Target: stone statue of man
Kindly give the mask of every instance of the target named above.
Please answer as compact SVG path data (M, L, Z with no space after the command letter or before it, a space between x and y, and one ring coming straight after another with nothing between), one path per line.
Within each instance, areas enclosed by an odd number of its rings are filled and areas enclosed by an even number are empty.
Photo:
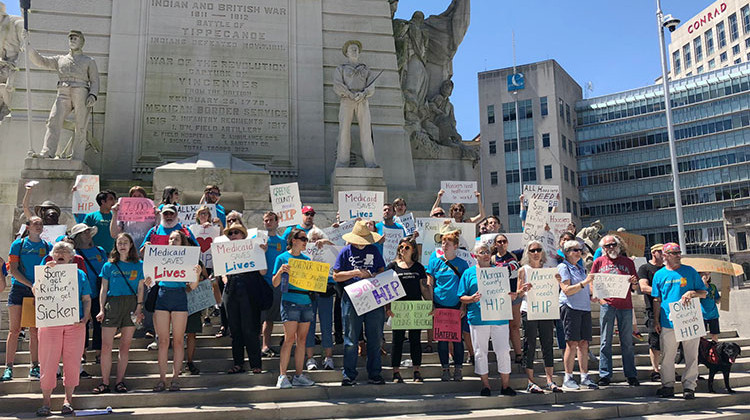
M342 51L349 61L337 67L334 73L333 82L333 90L340 98L339 123L339 134L336 167L348 167L351 147L351 127L355 113L359 126L361 149L366 168L377 168L373 144L371 126L371 117L368 100L374 93L374 82L377 77L369 69L365 64L358 61L362 46L361 42L351 39L344 44Z
M16 69L16 63L21 47L23 24L23 19L18 16L11 16L7 14L5 4L0 1L0 120L9 113L10 100L12 89L12 76Z
M58 93L49 115L43 147L40 152L40 156L46 158L60 158L63 151L58 151L58 145L64 120L73 111L75 118L75 131L72 149L72 159L77 160L83 160L86 142L86 127L89 116L89 109L95 104L99 91L99 78L97 66L93 58L83 54L82 50L85 40L84 36L80 31L71 30L68 35L70 51L67 55L42 56L33 48L29 46L28 51L29 57L34 64L40 67L57 71L59 75L57 86Z

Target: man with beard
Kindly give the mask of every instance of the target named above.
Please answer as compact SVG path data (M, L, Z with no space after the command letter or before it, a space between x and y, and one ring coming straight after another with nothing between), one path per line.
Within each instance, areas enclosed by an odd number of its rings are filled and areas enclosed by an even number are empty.
M606 386L610 384L612 377L612 342L615 320L618 325L624 372L629 385L638 386L637 372L635 367L632 330L632 302L631 291L637 282L636 271L633 261L629 258L620 254L623 248L621 239L614 235L605 235L599 243L603 251L603 255L595 260L590 273L604 273L630 276L630 285L625 299L617 298L600 299L600 321L601 339L599 365L599 386Z
M146 235L143 243L140 248L140 252L143 253L145 246L150 244L157 245L167 245L169 236L174 230L182 230L190 239L192 243L197 245L198 242L190 230L184 227L178 222L177 209L173 204L165 204L161 210L161 220L160 224L150 229Z
M663 244L659 243L654 245L650 248L651 258L647 263L638 268L638 273L640 290L643 294L645 302L647 319L646 324L648 331L649 354L652 367L652 371L650 377L652 381L656 382L661 380L659 368L660 355L661 351L659 334L654 329L654 312L652 292L652 284L655 273L663 267L663 257L662 250Z

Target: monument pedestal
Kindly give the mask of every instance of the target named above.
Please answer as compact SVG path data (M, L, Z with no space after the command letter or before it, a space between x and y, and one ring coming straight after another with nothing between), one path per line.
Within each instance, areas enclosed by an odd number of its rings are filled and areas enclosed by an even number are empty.
M384 179L384 173L382 168L346 167L348 168L335 168L331 178L332 182L332 196L334 203L334 207L338 209L338 193L341 191L383 191L387 200L387 186Z

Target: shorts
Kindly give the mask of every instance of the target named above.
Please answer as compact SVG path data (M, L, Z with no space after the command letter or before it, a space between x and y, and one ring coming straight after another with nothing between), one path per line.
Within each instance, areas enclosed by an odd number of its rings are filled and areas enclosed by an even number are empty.
M160 287L158 293L155 309L155 311L182 312L188 312L187 301L187 295L184 287L175 288L171 287Z
M471 330L470 330L467 316L465 316L461 318L461 328L463 333L470 333Z
M198 311L188 316L187 321L185 333L193 333L197 334L203 332L203 311Z
M104 318L101 325L104 328L110 328L135 327L130 314L135 311L137 302L135 295L125 295L121 296L108 296L104 308Z
M705 328L710 334L720 334L720 329L719 318L714 318L716 319L712 319L704 320Z
M7 306L22 305L25 297L34 297L31 288L19 283L14 283L11 287L10 291L8 295Z
M311 322L313 319L314 313L312 308L312 304L308 304L304 305L282 300L280 313L282 322L302 322L300 323Z
M275 322L279 321L281 319L280 315L281 297L282 293L280 287L274 287L273 290L273 303L270 309L261 312L261 321L264 322L266 321Z
M653 324L654 326L653 312L647 310L648 317L646 321L646 325L648 332L649 330L648 337L649 349L657 351L660 351L660 335L654 331Z
M564 304L560 306L561 318L563 322L563 327L566 341L579 341L583 340L588 341L592 341L592 323L591 312L573 309Z

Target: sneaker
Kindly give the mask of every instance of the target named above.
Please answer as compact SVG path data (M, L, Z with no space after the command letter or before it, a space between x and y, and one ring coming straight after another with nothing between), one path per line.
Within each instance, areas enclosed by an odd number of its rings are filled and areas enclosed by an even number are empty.
M588 378L581 380L581 386L584 386L588 388L589 389L599 389L599 386L590 379Z
M306 370L310 371L317 370L318 368L318 366L316 360L313 358L309 358L306 363Z
M599 378L599 380L597 382L598 386L609 386L611 381L610 382L610 378L607 376L606 376Z
M32 367L29 372L29 378L33 380L39 380L40 378L40 369L38 365L33 367Z
M324 359L323 366L323 370L334 370L335 368L333 358L329 357L327 357Z
M665 387L663 386L657 390L657 396L661 398L669 398L674 397L674 387Z
M375 376L377 377L370 378L368 381L369 384L380 385L384 385L385 383L385 381L383 377L381 376Z
M267 348L261 351L261 355L264 357L270 358L276 356L276 353L271 348Z
M659 372L653 371L652 371L650 375L650 378L652 382L660 382L661 380L661 376Z
M206 317L203 322L203 326L206 327L210 327L211 325L211 319L208 317Z
M220 317L221 314L219 309L218 308L214 308L210 316L216 318L216 317Z
M277 382L276 387L280 389L285 389L292 388L292 383L291 383L286 375L280 375L278 378Z
M311 386L315 385L315 382L310 379L305 375L303 374L299 374L301 375L294 375L292 381L292 385L295 386L304 387Z
M12 366L10 367L6 367L6 368L3 375L0 378L0 382L9 381L13 379L13 373Z
M147 345L147 350L158 350L158 342L156 341L154 341Z
M683 394L684 399L687 400L691 400L695 399L695 391L691 389L684 389Z
M480 396L484 396L487 397L491 396L491 392L490 388L488 388L484 387L480 392Z
M639 380L635 377L629 377L628 379L627 377L627 381L629 385L630 386L640 386L640 384Z
M404 383L404 381L402 377L399 372L394 372L392 382L395 383Z
M450 370L448 369L444 369L442 370L441 381L450 381L451 379Z
M453 381L460 382L461 382L463 378L462 373L462 369L459 367L455 368L454 367L453 380Z
M191 375L198 375L200 374L200 370L195 366L193 362L187 362L186 366Z
M83 370L79 373L79 377L82 378L90 378L91 376L87 371Z
M506 387L501 390L501 395L510 396L516 396L517 394L517 392L513 389L510 387Z
M357 384L356 381L352 380L345 376L344 377L342 381L341 386L354 386Z
M563 388L568 389L576 390L580 389L579 385L578 384L573 378L570 378L563 381Z

